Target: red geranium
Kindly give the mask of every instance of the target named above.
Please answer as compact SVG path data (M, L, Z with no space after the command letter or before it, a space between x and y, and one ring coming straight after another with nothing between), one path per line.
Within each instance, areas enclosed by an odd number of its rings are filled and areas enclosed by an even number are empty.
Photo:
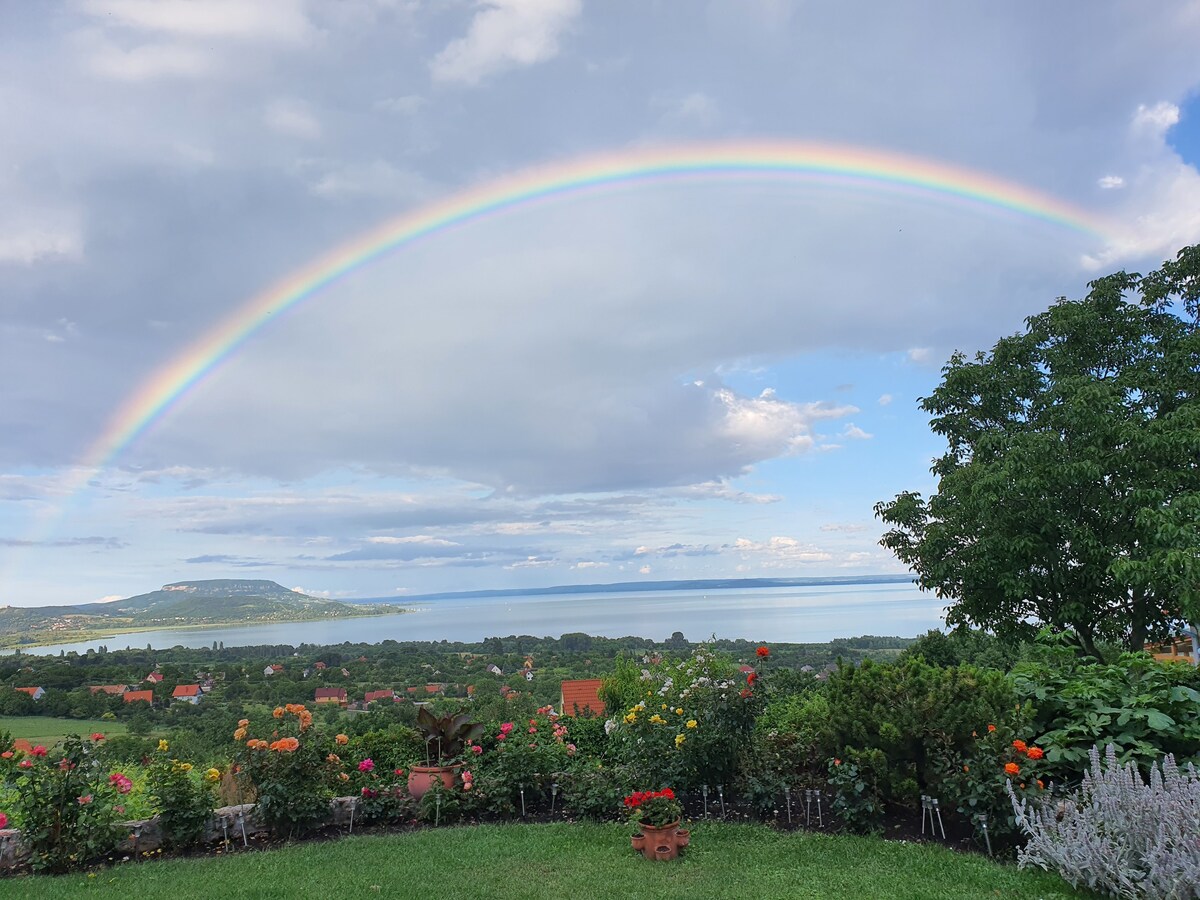
M769 648L765 646L759 646L756 651L756 655L760 658L767 658L770 653Z

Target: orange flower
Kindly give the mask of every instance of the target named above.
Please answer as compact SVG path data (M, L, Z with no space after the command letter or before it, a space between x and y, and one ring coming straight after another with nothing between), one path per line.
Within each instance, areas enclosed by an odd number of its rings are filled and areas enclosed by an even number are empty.
M272 716L277 719L282 718L285 711L283 707L276 707L273 711Z
M1027 757L1033 760L1038 760L1044 758L1044 752L1041 748L1035 747L1030 747L1027 751Z
M1037 785L1039 790L1044 789L1044 784L1042 780L1038 779L1036 782Z
M1012 743L1013 748L1020 753L1025 753L1027 749L1027 745L1023 741L1019 740L1014 740Z
M233 734L233 739L236 741L240 741L246 738L247 730L244 726L237 728Z
M1015 776L1020 773L1020 766L1014 762L1010 762L1005 765L1004 769L1007 774Z
M347 735L340 733L336 735L335 740L338 745L344 745L348 744L349 739Z
M969 772L969 768L967 765L963 765L963 771L964 773Z
M989 733L993 732L996 730L996 726L993 724L989 724L987 727Z
M270 744L270 750L278 752L294 752L299 746L299 742L297 738L293 737L285 737Z
M243 728L247 727L251 722L247 719L242 719L238 721L238 726Z
M1021 788L1020 789L1024 790L1026 788L1026 784L1023 782L1021 782L1019 786Z
M340 758L337 754L331 753L327 755L327 762L336 764L341 762Z
M840 759L836 758L834 760L834 765L839 767L842 763Z
M339 773L338 777L340 781L345 782L349 780L349 775L344 772Z

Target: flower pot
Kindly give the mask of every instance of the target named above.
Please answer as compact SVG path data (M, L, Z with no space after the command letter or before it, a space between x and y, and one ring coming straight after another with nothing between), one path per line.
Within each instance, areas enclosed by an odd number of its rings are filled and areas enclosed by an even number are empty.
M666 861L676 858L677 850L674 846L668 845L662 845L655 848L654 859L661 861Z
M677 847L682 848L686 847L690 842L690 830L681 828L675 831L675 838Z
M644 842L641 849L644 857L651 860L658 859L673 859L677 856L680 845L677 838L680 823L677 821L661 827L656 827L644 824L640 825L642 838ZM663 856L658 855L663 848L667 849L669 855Z
M444 766L414 766L410 769L407 785L409 794L416 800L420 799L430 788L435 781L440 781L442 785L448 789L453 788L459 771L463 766L462 762Z
M631 839L631 843L634 850L639 852L643 852L646 844L646 836L641 833L635 833Z

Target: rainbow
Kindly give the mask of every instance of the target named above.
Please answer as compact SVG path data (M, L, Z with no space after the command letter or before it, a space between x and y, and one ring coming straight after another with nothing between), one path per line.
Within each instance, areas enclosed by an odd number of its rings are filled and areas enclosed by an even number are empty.
M820 143L755 141L751 143L692 144L628 149L531 168L475 186L402 215L355 238L297 270L251 298L153 374L125 400L80 461L85 472L106 465L266 323L381 256L452 228L534 204L622 186L684 179L796 179L850 189L892 193L914 193L938 200L1021 216L1104 239L1114 232L1099 218L1048 195L990 175L936 161L858 147Z

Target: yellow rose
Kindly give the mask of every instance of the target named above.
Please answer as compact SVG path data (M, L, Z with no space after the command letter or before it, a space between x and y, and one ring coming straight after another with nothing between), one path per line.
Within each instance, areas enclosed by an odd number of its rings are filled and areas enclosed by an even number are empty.
M169 745L168 741L164 739L160 739L158 743L158 751L165 752L169 750Z
M696 728L698 724L697 720L693 719L689 719L686 724L687 729L692 729Z

